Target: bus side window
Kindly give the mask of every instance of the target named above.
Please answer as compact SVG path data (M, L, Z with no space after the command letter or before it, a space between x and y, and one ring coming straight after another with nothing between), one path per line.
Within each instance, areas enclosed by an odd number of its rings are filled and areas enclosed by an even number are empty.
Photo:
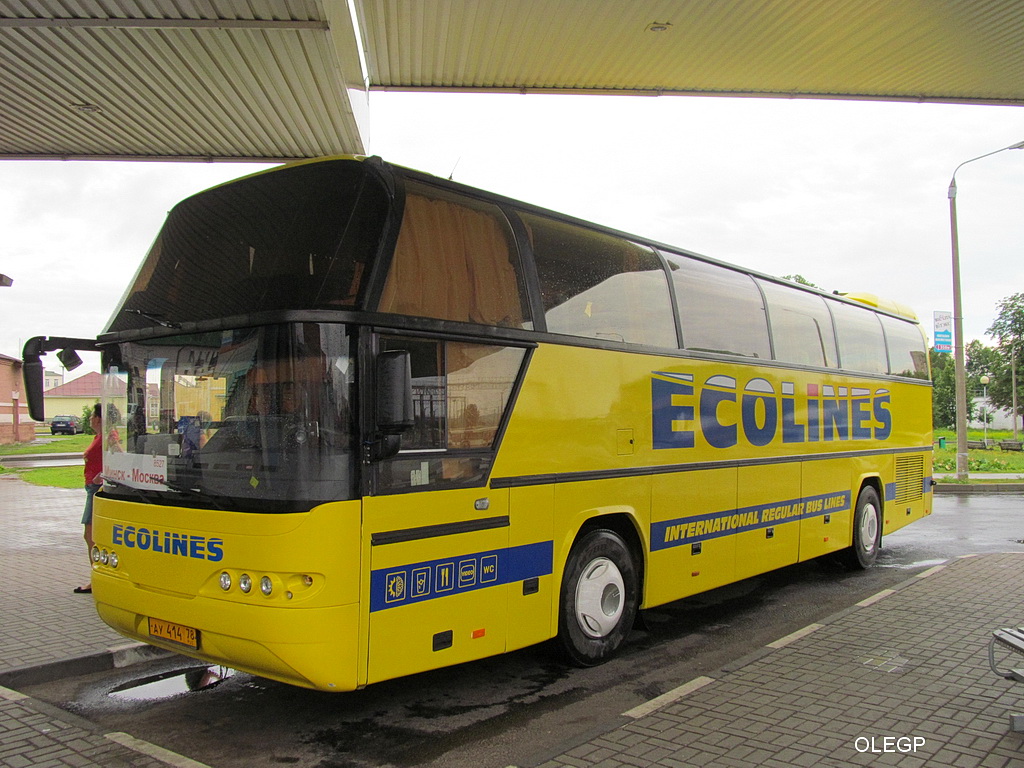
M663 252L669 266L678 301L684 349L745 356L761 359L771 359L771 352L766 315L760 291L750 276L727 268L670 252Z
M486 481L497 445L498 434L525 356L523 348L444 340L398 337L381 337L380 350L407 350L411 355L414 425L402 433L400 454L378 464L378 493L484 485Z
M532 328L516 243L507 219L497 206L409 181L403 220L379 308L381 312L513 328Z
M660 261L652 250L618 237L521 211L520 215L531 242L538 274L548 332L603 340L677 349L678 345L666 276Z
M892 317L882 315L880 317L885 335L888 353L890 374L921 379L929 379L929 364L927 344L919 326L913 323L902 321Z
M831 300L830 305L835 319L839 348L841 368L877 374L887 374L889 370L885 341L878 314L870 310Z
M767 301L775 359L784 362L823 367L838 367L838 357L832 318L822 297L796 288L763 280L758 280Z

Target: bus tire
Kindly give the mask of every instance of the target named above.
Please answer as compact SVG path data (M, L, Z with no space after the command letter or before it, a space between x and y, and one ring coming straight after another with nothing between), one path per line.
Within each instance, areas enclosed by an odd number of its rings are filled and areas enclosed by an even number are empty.
M584 667L595 666L611 658L632 629L639 605L639 582L636 564L625 541L612 530L599 529L587 533L573 545L566 563L561 586L559 619L559 637L564 653L572 663Z
M853 545L845 553L846 564L855 569L865 569L873 565L876 561L880 547L882 524L882 510L877 491L871 486L864 486L858 495L853 522Z

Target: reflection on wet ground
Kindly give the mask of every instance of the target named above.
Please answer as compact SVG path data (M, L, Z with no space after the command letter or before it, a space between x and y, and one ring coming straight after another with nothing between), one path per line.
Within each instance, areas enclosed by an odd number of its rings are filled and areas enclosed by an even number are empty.
M117 701L152 702L168 699L191 692L201 691L215 686L234 675L234 670L220 666L199 666L185 669L169 671L120 684L111 690L108 695Z

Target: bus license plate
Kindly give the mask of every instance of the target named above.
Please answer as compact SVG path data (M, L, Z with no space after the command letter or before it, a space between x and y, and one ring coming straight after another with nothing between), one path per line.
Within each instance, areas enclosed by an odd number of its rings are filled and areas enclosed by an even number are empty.
M198 639L199 634L196 629L182 625L153 618L148 619L149 634L154 637L165 639L197 650L199 646Z

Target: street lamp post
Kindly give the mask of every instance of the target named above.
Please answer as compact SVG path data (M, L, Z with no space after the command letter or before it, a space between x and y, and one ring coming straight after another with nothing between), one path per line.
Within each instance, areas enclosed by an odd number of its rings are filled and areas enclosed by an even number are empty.
M983 387L982 410L982 418L983 424L985 444L987 448L987 434L988 412L987 389L987 385L990 381L990 378L986 375L982 375L979 380Z
M968 474L967 424L967 404L965 351L963 337L963 318L961 292L960 267L956 208L956 196L957 190L955 177L960 168L969 163L1007 150L1024 148L1024 141L982 155L963 162L954 169L948 191L951 227L954 346L957 451L957 480L966 481Z

